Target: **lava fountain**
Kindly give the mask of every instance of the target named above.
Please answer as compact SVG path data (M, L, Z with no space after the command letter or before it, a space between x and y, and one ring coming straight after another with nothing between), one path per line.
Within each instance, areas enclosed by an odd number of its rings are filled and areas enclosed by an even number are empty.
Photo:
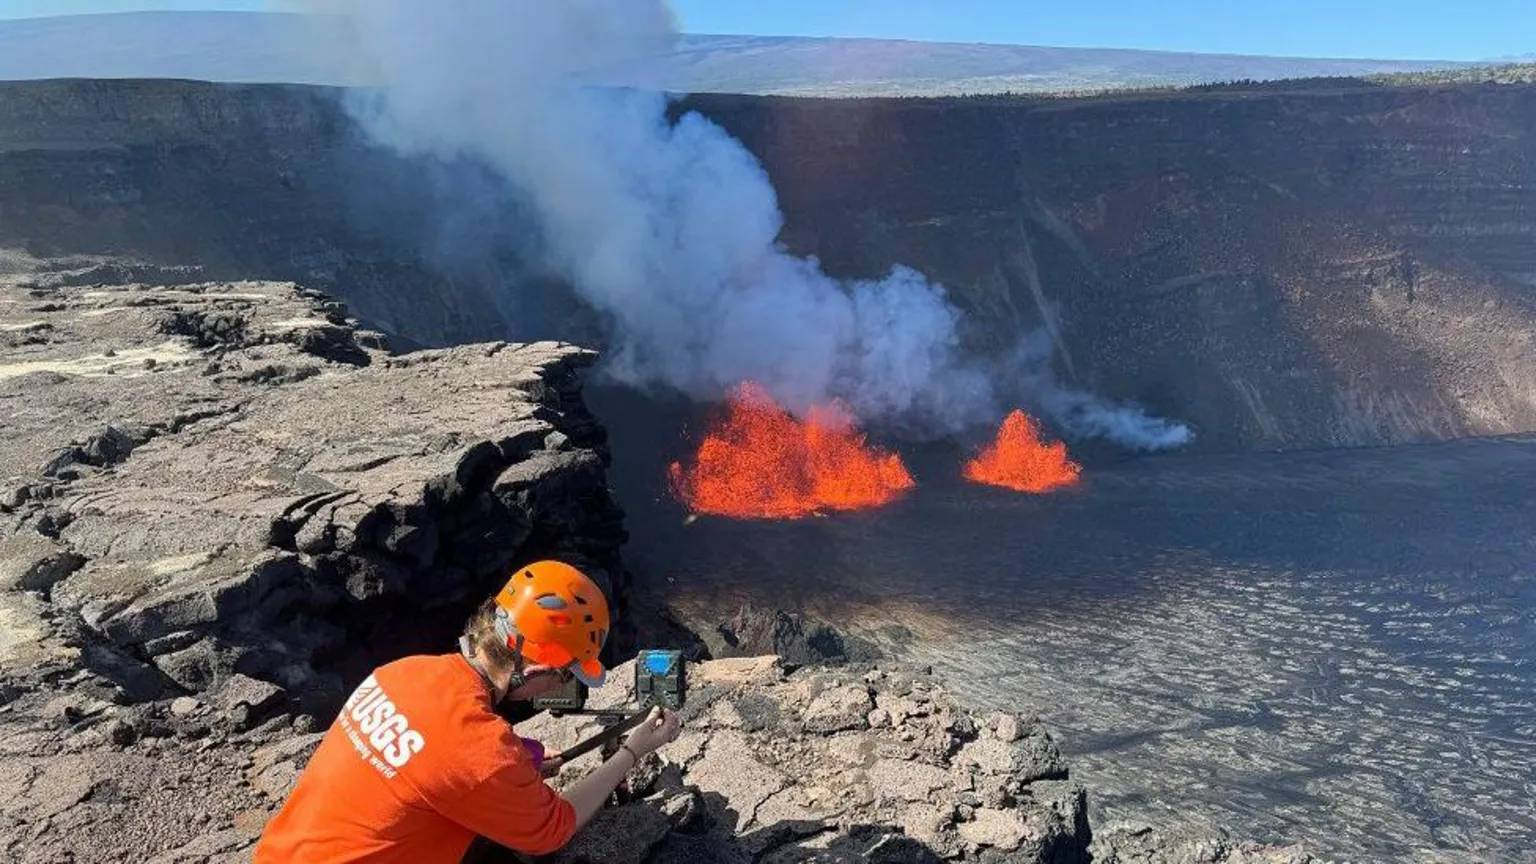
M1015 410L1004 419L994 440L964 466L964 477L970 481L1004 487L1022 492L1042 493L1074 485L1080 481L1081 466L1070 460L1065 443L1043 441L1039 424L1022 410Z
M724 411L701 442L691 464L673 463L669 470L672 490L692 511L739 518L799 519L823 510L852 510L870 508L888 503L916 484L898 454L871 446L855 426L850 412L838 403L813 406L801 420L778 405L761 386L747 381L733 389Z

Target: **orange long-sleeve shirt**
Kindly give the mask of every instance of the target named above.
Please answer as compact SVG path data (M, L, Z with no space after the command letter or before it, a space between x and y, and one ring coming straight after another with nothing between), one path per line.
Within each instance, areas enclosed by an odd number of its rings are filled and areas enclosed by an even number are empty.
M348 699L280 811L269 822L255 852L255 864L285 864L289 862L459 862L477 833L528 855L549 853L568 843L575 830L574 808L544 783L529 754L508 723L493 712L490 692L480 677L459 654L409 657L376 669Z

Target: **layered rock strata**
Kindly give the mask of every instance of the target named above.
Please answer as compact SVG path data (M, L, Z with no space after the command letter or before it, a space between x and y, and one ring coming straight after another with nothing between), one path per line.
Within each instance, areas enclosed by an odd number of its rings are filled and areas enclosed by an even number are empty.
M569 343L485 344L405 355L388 355L379 336L358 328L339 304L289 283L201 281L196 271L165 271L89 261L19 261L11 255L11 274L0 277L0 561L0 614L7 625L0 656L6 704L27 693L86 691L111 704L222 694L256 680L279 691L248 702L253 724L265 709L327 707L350 670L453 632L470 604L516 561L556 554L589 566L622 605L622 514L607 495L605 433L580 401L578 372L594 355Z
M990 359L1035 356L1031 371L1193 425L1197 448L1250 450L1391 444L1536 430L1536 366L1528 337L1536 320L1535 162L1529 158L1536 121L1536 85L1397 86L1326 80L1070 99L1018 98L851 100L698 96L676 104L719 122L765 165L786 220L779 242L842 278L880 277L902 262L941 284L964 316L964 344ZM146 256L163 263L195 259L222 276L294 279L333 291L370 323L423 345L475 341L518 330L588 340L602 333L567 287L550 278L533 248L538 231L509 187L475 166L413 163L368 143L329 88L80 80L0 83L0 243L51 252Z

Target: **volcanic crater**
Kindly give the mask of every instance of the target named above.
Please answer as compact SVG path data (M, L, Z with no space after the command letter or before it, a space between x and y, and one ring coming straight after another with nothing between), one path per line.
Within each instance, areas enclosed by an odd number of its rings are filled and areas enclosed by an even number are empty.
M665 600L702 631L748 600L831 620L890 655L931 665L951 689L990 707L1038 712L1091 786L1094 822L1201 823L1359 859L1510 860L1536 845L1529 799L1536 729L1520 718L1536 698L1530 488L1535 476L1536 286L1536 88L1524 85L1388 86L1354 79L1094 97L852 100L691 96L671 111L700 111L745 143L768 171L786 218L779 242L843 278L875 278L904 262L943 286L963 315L966 350L997 357L1027 335L1045 342L1049 382L1190 425L1195 438L1176 453L1139 454L1067 432L1082 406L1022 405L1046 425L1012 420L944 440L747 406L777 446L826 435L876 488L827 485L813 470L793 500L716 507L707 425L722 407L604 384L577 395L571 368L592 358L563 341L508 353L446 346L552 337L602 348L605 322L538 266L522 215L480 165L417 163L369 143L329 88L128 80L0 83L0 248L19 310L0 338L44 366L0 366L0 380L54 374L81 418L104 380L152 405L153 372L204 360L192 347L228 355L184 396L202 408L140 418L111 434L70 428L68 458L54 465L43 442L62 409L6 423L6 475L49 477L23 486L41 499L91 489L129 453L137 494L102 489L79 518L10 500L8 510L45 520L47 550L19 587L80 610L114 642L93 664L153 669L194 691L201 675L339 677L334 609L372 609L400 621L440 552L460 598L498 562L453 558L570 550ZM158 437L185 431L215 454L228 425L257 422L271 439L320 466L270 478L271 488L305 495L287 536L269 537L237 518L218 548L242 569L246 544L325 563L302 581L313 594L271 602L277 628L214 639L221 593L181 579L175 562L202 545L195 520L175 534L187 548L88 526L186 509L157 498L164 472L186 472ZM476 368L523 368L515 398L495 405L530 431L472 454L471 438L488 436L466 402L451 441L411 426L381 445L368 407L323 395L346 366L352 400L385 368L475 391ZM156 341L52 358L45 345L72 325L46 316L139 316L146 306L177 306ZM317 401L352 412L358 440L299 445ZM155 593L122 604L115 559L160 562ZM245 294L279 297L302 322L231 312ZM258 394L227 404L203 391L225 377ZM300 292L291 281L341 298L362 326ZM365 328L385 332L397 347L441 349L391 360ZM749 478L808 461L783 453L745 468ZM29 594L11 592L6 620L38 619ZM402 497L394 471L439 484ZM1010 442L1028 444L1027 471L1000 458ZM456 200L470 209L451 225L430 218ZM378 504L393 513L388 524L358 521ZM338 616L358 636L370 615ZM317 391L302 405L271 394ZM209 484L207 508L232 501ZM512 512L519 536L498 534Z

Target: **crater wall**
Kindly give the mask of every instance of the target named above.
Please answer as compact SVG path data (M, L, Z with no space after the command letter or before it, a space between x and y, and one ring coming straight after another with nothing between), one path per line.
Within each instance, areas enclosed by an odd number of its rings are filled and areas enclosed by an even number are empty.
M1022 332L1038 331L1054 338L1056 371L1066 382L1192 422L1204 447L1233 449L1369 445L1530 430L1536 419L1536 363L1530 340L1536 272L1535 170L1536 90L1525 86L1390 88L1335 82L1288 90L1277 86L1073 100L986 99L827 101L707 97L685 103L714 117L758 154L772 176L788 220L782 240L797 252L816 255L835 273L870 276L901 260L943 283L969 314L975 344L1001 349Z
M1536 133L1536 87L1521 85L1398 87L1331 81L1076 99L807 100L725 96L691 97L676 108L704 112L745 142L771 174L787 219L781 241L840 276L873 276L902 261L942 283L967 314L967 339L977 351L1004 351L1031 332L1054 341L1053 365L1064 382L1192 423L1205 449L1262 449L1385 444L1536 430L1536 358L1531 349L1536 267L1532 147ZM167 263L201 262L212 277L294 279L341 296L362 319L406 344L440 345L490 338L594 340L595 328L564 286L537 268L536 241L510 191L471 166L419 166L365 145L340 107L341 90L165 81L45 81L0 84L0 245L43 254L124 254Z

